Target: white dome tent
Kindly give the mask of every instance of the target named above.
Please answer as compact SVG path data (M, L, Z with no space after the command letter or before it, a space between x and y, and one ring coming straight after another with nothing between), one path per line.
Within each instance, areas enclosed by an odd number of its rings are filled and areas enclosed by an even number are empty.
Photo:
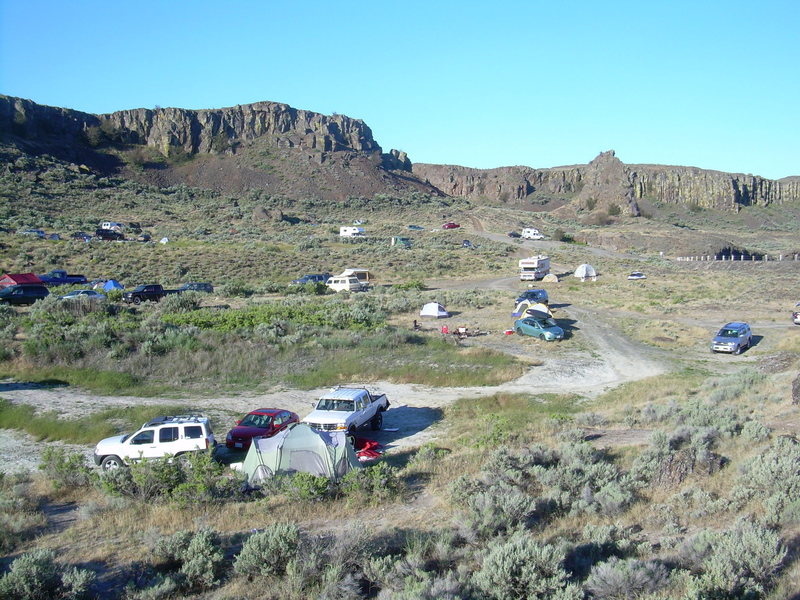
M451 316L442 305L435 302L431 302L424 305L421 310L419 314L422 317L447 318Z
M595 269L592 265L588 264L582 264L574 271L574 276L581 279L581 281L587 281L587 279L591 279L592 281L596 281L597 273Z

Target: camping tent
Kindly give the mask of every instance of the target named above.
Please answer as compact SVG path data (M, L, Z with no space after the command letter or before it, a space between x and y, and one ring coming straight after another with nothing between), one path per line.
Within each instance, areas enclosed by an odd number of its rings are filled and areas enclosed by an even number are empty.
M113 290L119 290L124 289L124 286L114 279L110 279L103 284L103 290L107 292Z
M593 266L589 264L582 264L574 271L574 276L581 279L581 281L585 281L590 278L594 281L597 277L597 273Z
M419 314L421 317L425 317L444 318L450 317L450 315L442 305L435 302L431 302L424 305L421 310Z
M543 283L558 283L558 277L556 274L550 273L546 275L545 276L542 280Z
M349 442L344 431L318 431L303 423L295 423L271 437L254 438L242 465L242 469L251 485L255 485L280 473L304 472L333 479L339 479L351 470L360 466L353 447Z
M531 300L523 300L517 304L512 316L518 318L526 315L529 310L534 310L546 313L550 316L552 316L550 309L544 304Z

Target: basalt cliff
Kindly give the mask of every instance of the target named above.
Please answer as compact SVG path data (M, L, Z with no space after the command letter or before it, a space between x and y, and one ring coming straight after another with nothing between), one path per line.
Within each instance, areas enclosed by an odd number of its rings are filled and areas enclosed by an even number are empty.
M405 195L410 192L465 197L477 203L507 204L572 214L597 211L637 216L648 203L684 204L724 210L800 201L800 176L773 181L755 175L733 174L690 167L623 164L612 151L603 152L588 164L542 169L518 166L482 170L450 165L412 164L404 152L384 153L365 122L342 115L324 115L273 102L261 102L220 109L194 110L175 108L135 109L99 115L38 104L29 100L0 95L0 142L13 144L29 153L48 153L99 172L113 172L158 185L185 184L230 192L258 189L288 197L343 201L352 196L368 198L380 193Z

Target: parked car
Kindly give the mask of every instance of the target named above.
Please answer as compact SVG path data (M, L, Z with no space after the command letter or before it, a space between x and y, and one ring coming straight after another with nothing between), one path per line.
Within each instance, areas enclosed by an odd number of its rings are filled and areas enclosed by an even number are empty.
M34 284L19 284L6 287L0 291L0 304L19 305L31 305L36 301L49 296L49 291L44 285Z
M299 418L296 413L286 410L270 408L264 408L251 411L242 420L237 421L237 425L230 430L226 436L226 447L231 449L242 450L248 449L254 437L271 437L292 423L299 423Z
M46 235L44 231L40 229L26 229L28 230L23 230L19 232L22 235L38 237L43 239Z
M101 228L96 230L94 236L99 239L106 241L120 241L125 239L124 235L121 232L110 229L105 229Z
M383 393L369 391L365 388L353 387L337 387L324 394L315 405L315 409L303 419L303 423L308 423L312 428L324 431L346 431L349 437L354 438L358 428L368 424L373 431L381 430L383 423L383 414L390 406L387 395Z
M179 294L186 291L193 291L209 293L213 293L214 289L213 284L206 282L189 282L184 284L176 290Z
M794 324L799 325L800 325L800 311L796 311L792 313L792 319Z
M545 318L525 317L514 322L514 330L519 335L527 335L548 341L561 340L564 336L564 332L562 328L557 325L554 319L550 318Z
M526 300L541 303L547 305L549 304L549 298L547 290L543 289L529 289L522 292L518 297L515 302L517 304Z
M147 242L151 241L151 235L146 233L144 233L137 236L136 241L141 242Z
M81 274L71 274L62 269L54 269L45 274L39 274L38 277L44 284L49 286L66 285L80 285L88 283L87 278Z
M203 451L214 447L216 443L209 419L201 415L160 416L144 424L133 434L109 437L99 442L94 451L94 462L104 470L116 469L142 459L177 457L188 452Z
M177 293L177 290L166 290L159 284L144 284L136 287L132 290L128 292L124 292L122 298L125 303L139 304L143 301L147 301L158 302L167 295Z
M424 230L424 227L412 224L407 226L408 229L414 231L420 231Z
M59 297L60 300L65 301L98 302L105 302L107 299L106 295L91 289L81 289L72 291L64 295Z
M726 352L736 354L740 354L752 345L752 335L751 330L748 324L743 322L733 322L725 324L713 339L711 343L711 352Z
M472 248L474 247L470 240L465 239L465 240L462 241L462 247L465 248Z
M323 273L319 274L307 274L297 279L291 281L292 284L302 285L308 283L324 283L333 276L329 273Z
M637 271L635 271L630 273L627 278L629 280L641 280L646 279L646 275L644 273Z
M367 288L367 284L363 282L355 276L349 276L345 277L337 276L329 278L326 282L327 287L336 292L345 291L352 292L365 291Z
M520 238L521 236L522 235L518 232L515 231L511 231L507 233L507 236L510 238Z
M447 222L442 225L443 230L444 229L455 229L460 227L460 224L453 222Z

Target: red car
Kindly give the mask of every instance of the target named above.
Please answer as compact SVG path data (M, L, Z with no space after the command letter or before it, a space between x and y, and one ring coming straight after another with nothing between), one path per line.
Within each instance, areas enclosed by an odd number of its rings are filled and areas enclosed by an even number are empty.
M229 431L226 437L226 447L231 449L242 450L248 449L254 437L271 437L290 424L299 422L298 415L290 411L271 408L253 410L242 419L238 421L236 426Z
M444 229L455 229L460 227L460 224L453 222L448 222L442 225L443 230Z

